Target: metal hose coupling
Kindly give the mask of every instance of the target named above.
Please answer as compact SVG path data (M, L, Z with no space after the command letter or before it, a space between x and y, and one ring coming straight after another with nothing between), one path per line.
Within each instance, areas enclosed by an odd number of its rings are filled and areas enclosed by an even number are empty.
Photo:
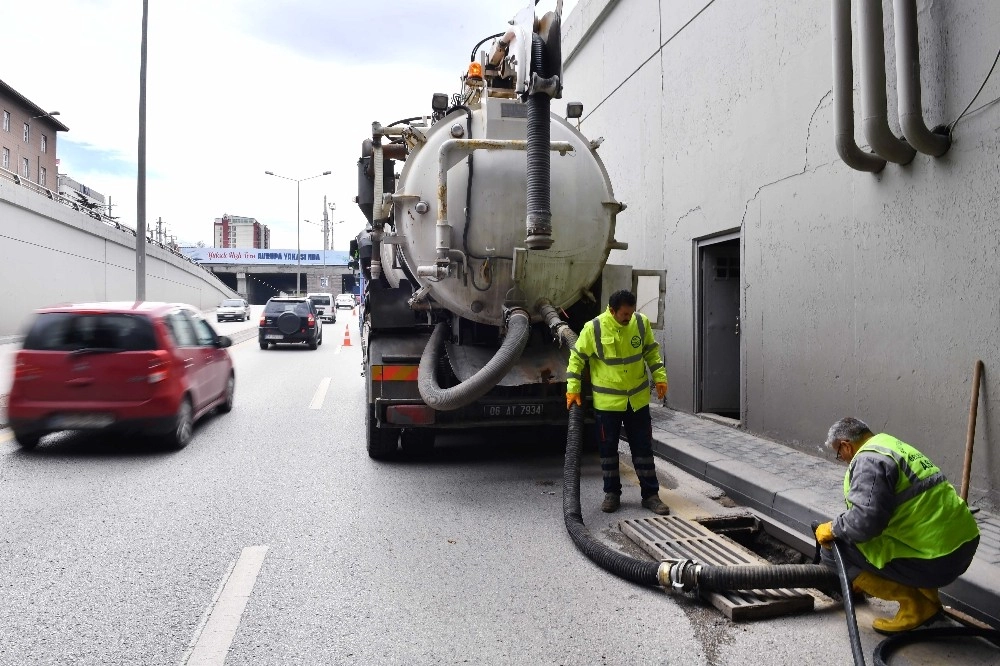
M696 588L701 565L691 560L663 560L657 571L657 578L659 583L666 591L675 593L690 592Z

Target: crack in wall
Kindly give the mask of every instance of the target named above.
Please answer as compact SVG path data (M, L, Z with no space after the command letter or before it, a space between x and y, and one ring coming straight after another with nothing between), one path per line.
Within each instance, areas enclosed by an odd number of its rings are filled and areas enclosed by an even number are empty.
M833 90L831 89L827 91L819 101L811 115L807 127L807 132L805 142L805 160L804 169L808 168L809 160L809 144L811 136L811 130L813 121L816 115L824 105L824 103L827 99L832 97Z
M700 205L694 208L690 209L678 218L675 222L673 230L674 232L678 232L680 222L690 215L696 212L702 210Z

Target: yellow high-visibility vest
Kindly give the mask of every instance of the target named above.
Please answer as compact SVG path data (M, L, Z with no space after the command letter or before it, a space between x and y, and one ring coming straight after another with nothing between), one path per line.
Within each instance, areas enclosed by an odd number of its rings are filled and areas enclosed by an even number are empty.
M896 505L888 524L880 535L856 545L869 562L880 569L893 559L902 558L934 559L949 554L980 534L978 526L967 506L938 468L918 450L888 434L883 433L871 437L858 451L856 455L869 452L887 456L895 462L899 470L895 491ZM850 509L851 505L848 499L853 463L845 474L844 483L845 502Z
M571 353L567 369L567 393L581 393L582 372L589 363L593 396L594 408L603 411L625 411L630 404L634 411L648 405L650 400L650 385L646 368L652 373L654 383L666 383L667 375L648 318L636 312L627 324L620 325L606 309L600 316L585 324Z

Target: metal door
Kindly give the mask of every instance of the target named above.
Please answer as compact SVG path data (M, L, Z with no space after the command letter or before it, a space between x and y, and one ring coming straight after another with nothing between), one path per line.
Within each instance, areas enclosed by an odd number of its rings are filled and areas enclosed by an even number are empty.
M699 249L700 279L699 283L700 307L700 412L709 412L736 419L740 418L739 367L740 355L740 253L739 238L703 245Z

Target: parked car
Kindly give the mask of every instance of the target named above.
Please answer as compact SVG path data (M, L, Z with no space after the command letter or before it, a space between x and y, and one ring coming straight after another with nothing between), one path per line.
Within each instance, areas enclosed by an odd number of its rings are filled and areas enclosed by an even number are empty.
M218 335L199 312L187 305L147 302L78 304L40 309L36 313L15 360L14 375L7 408L10 426L20 447L33 449L46 434L64 430L104 430L143 433L159 437L174 448L182 448L190 442L195 421L215 409L228 413L233 407L235 378L232 361L226 348L233 344L230 338Z
M337 295L335 301L337 310L343 307L352 308L356 306L356 300L354 295L350 293L342 293Z
M319 321L314 303L307 297L273 297L267 301L259 322L259 345L262 350L267 350L270 344L287 343L305 343L312 351L322 344L323 325Z
M328 321L331 323L336 323L336 309L333 305L333 293L310 293L306 295L313 303L316 309L318 318L323 321Z
M250 318L250 307L246 300L240 299L225 299L216 310L217 321L221 322L225 320L246 321Z

